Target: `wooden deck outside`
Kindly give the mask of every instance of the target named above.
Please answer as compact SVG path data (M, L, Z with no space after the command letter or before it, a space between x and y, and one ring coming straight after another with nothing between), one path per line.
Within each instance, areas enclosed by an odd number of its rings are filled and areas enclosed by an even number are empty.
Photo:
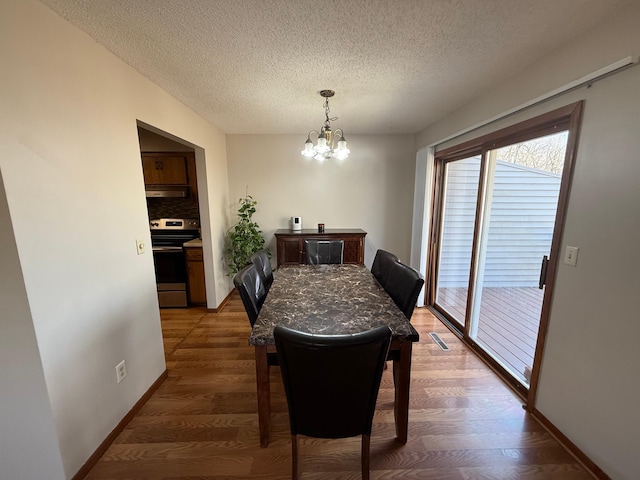
M492 287L483 289L477 335L473 340L480 345L517 378L528 386L530 381L525 376L525 367L532 368L538 331L543 290L533 287ZM438 290L438 304L442 307L463 325L464 323L467 294L467 288L443 288Z

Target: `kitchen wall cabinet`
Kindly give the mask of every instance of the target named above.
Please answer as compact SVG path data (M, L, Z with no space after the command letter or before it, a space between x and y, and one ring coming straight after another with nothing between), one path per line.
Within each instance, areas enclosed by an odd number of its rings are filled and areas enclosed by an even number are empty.
M189 153L185 152L184 154L178 153L142 153L143 172L145 185L184 185L188 184L188 159Z
M275 233L277 248L277 266L286 265L301 264L306 263L304 244L304 239L332 240L341 238L344 242L344 247L343 262L350 264L364 264L364 243L366 232L360 229L328 229L321 233L313 229L304 229L300 231L294 231L287 229L279 229Z
M201 246L191 246L185 245L188 279L188 293L189 305L198 306L206 306L207 302L206 298L205 277L203 258L203 251Z

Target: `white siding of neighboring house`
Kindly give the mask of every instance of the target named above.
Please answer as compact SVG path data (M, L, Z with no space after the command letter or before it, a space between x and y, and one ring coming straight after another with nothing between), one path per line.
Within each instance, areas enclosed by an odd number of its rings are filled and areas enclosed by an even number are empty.
M549 255L561 179L559 175L498 161L496 166L493 201L490 218L484 282L484 287L532 287L538 285L541 261L543 255ZM458 163L455 169L451 169L447 182L446 223L443 227L444 240L440 260L439 287L467 287L470 266L470 248L473 237L475 208L480 164L478 158Z

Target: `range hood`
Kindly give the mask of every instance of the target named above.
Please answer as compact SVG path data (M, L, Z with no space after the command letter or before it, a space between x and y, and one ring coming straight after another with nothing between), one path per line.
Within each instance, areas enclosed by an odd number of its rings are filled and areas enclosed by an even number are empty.
M170 197L177 198L185 198L189 196L189 185L145 185L146 198L166 198Z

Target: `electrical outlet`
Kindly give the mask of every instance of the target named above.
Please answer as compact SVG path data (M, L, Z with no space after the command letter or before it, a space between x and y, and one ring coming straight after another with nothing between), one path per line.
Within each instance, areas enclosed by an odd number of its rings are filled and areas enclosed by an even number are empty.
M146 246L144 241L136 239L136 242L137 254L140 255L146 252L145 251Z
M563 263L567 265L574 266L575 268L577 261L578 251L579 251L578 247L571 246L567 246L565 250L565 254L564 256Z
M117 383L120 383L126 376L127 375L126 364L125 360L123 360L115 367L116 371L116 375Z

